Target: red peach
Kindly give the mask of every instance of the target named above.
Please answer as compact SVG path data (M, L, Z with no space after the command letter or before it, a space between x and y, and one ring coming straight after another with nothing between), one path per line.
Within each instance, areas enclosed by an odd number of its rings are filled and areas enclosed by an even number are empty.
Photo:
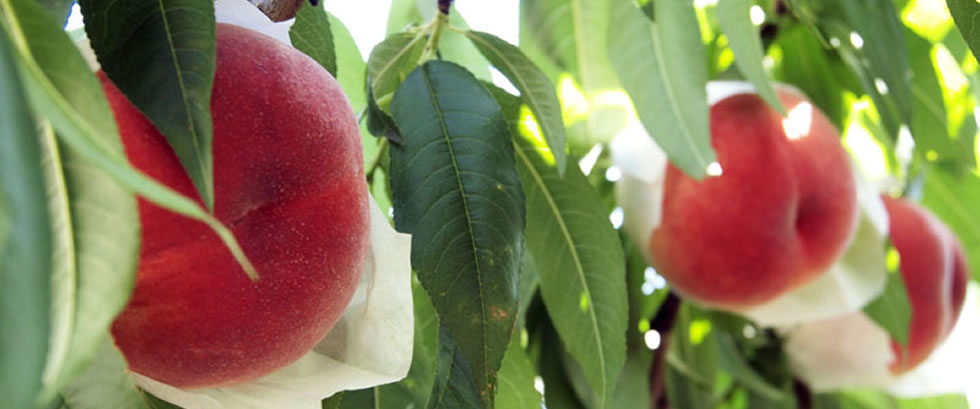
M898 374L910 370L925 360L935 350L951 331L956 322L963 305L969 275L962 246L948 227L928 210L909 201L882 196L890 218L890 239L900 258L899 266L911 307L911 320L908 332L908 342L905 348L892 340L892 348L896 358L889 367L892 372Z
M210 109L213 116L214 214L232 230L261 277L253 283L209 227L141 199L138 205L143 234L137 280L131 301L112 326L112 334L133 372L182 388L216 387L255 379L296 361L313 347L338 320L354 293L368 246L369 220L359 129L348 100L335 80L318 64L300 52L262 34L236 26L219 24L217 30L217 63ZM119 127L127 156L135 167L184 195L200 199L166 139L155 128L100 71L100 76Z
M723 99L712 106L710 112L711 143L717 155L722 174L696 181L672 165L668 166L665 181L661 224L652 231L649 245L653 264L678 293L705 305L736 309L762 304L815 278L836 261L848 245L856 228L858 213L856 185L848 156L832 123L802 96L785 88L777 88L778 94L793 120L789 135L784 127L784 118L756 94L739 94Z

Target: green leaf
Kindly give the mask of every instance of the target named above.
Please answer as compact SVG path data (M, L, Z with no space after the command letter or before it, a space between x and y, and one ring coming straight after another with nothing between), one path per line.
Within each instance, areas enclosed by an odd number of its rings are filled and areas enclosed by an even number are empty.
M568 352L568 342L562 342L563 346L560 357L561 363L573 392L577 397L580 402L584 403L585 407L590 408L611 407L611 397L607 398L601 397L587 380L587 376L581 365Z
M431 25L422 26L422 28L415 28L431 20L435 15L437 5L435 0L394 0L388 15L387 32L389 37L398 34L410 34L427 35L431 30ZM489 63L483 56L465 36L452 30L443 30L441 34L438 51L441 58L462 65L481 80L490 81ZM452 6L449 16L449 22L455 28L462 30L469 29L468 25L459 12ZM413 29L408 33L400 33L407 29ZM384 94L378 93L379 98L383 98ZM427 39L423 37L422 43Z
M366 66L352 35L343 23L334 15L327 13L337 62L337 73L336 77L348 98L355 113L361 112L366 106L365 80L366 72Z
M900 125L912 123L912 105L913 97L908 84L910 69L901 22L892 0L825 0L809 2L804 6L797 0L788 3L836 49L843 60L857 76L866 92L873 100L886 130L894 138L898 133Z
M892 409L896 407L896 399L881 390L869 389L850 389L842 391L839 395L841 409Z
M145 402L149 409L183 409L178 406L171 403L163 400L147 392L143 391L143 397Z
M377 408L375 396L375 387L366 389L340 392L327 399L322 402L322 409L360 409Z
M493 408L492 402L489 406L485 405L487 398L486 393L493 394L492 390L488 391L475 385L470 374L472 372L464 356L465 354L453 338L449 330L444 327L440 327L439 336L439 349L433 391L426 408L431 409L464 409Z
M740 71L752 84L762 98L785 117L786 111L774 90L762 65L762 60L765 55L759 35L759 31L755 27L750 18L750 7L755 3L749 0L722 0L717 3L716 13L720 27L727 37L737 65Z
M909 327L912 312L904 282L900 273L892 270L888 275L884 292L863 308L864 313L887 332L890 338L902 345L906 345L909 337Z
M565 129L562 120L562 111L552 83L518 48L489 33L467 31L466 34L473 43L494 66L501 71L521 93L522 98L532 111L553 155L556 168L560 176L564 176L567 161L565 151Z
M540 278L533 256L530 251L525 251L522 258L518 289L519 299L519 315L517 328L525 328L526 313L539 288ZM484 82L484 86L490 91L499 105L513 135L519 134L518 128L521 124L521 114L522 102L520 98L490 83Z
M616 379L625 361L625 338L628 316L623 253L616 231L609 222L606 210L600 198L576 164L568 166L564 180L548 162L551 154L523 138L517 138L515 151L527 201L527 245L536 262L536 267L541 277L540 288L545 304L557 330L569 352L582 366L588 380L605 405L611 397Z
M5 12L1 15L3 26L12 39L18 54L17 60L28 101L35 112L50 120L60 140L86 160L93 163L127 188L153 202L170 210L205 223L219 236L250 277L258 277L231 231L194 201L153 180L133 168L125 157L113 117L100 84L67 34L51 21L49 16L31 0L0 0Z
M439 54L443 59L454 62L464 67L478 78L484 81L492 81L489 68L489 62L466 36L454 30L443 30L439 44ZM463 17L453 6L449 15L449 21L452 27L463 30L468 30L469 26ZM432 2L432 8L426 7L434 13L436 9L434 0L426 0Z
M137 387L122 355L111 341L107 340L99 348L95 362L61 391L65 406L71 409L170 409L176 407L167 403L167 406L161 405L158 399L152 398Z
M404 382L397 382L359 390L341 392L323 401L321 407L327 409L400 409L411 408L413 404L419 404L414 402L412 393Z
M970 266L980 266L980 213L975 211L975 204L980 202L980 179L974 173L959 174L949 172L937 166L926 169L922 202L952 229L963 246ZM980 268L974 267L972 271L973 280L980 280Z
M802 25L795 25L781 32L775 45L783 52L782 64L776 71L776 79L790 83L800 88L834 123L841 130L850 108L844 101L843 93L845 86L841 83L843 75L852 75L849 70L838 68L842 63L824 49L818 39L812 32Z
M980 55L980 27L976 18L977 14L980 13L980 4L973 0L946 0L946 4L955 23L974 56Z
M670 336L665 382L665 390L669 401L673 407L689 409L706 409L714 407L714 399L712 395L718 362L717 349L714 345L714 337L710 336L711 329L710 322L705 319L688 303L682 303L676 323Z
M534 366L521 346L520 335L519 331L515 331L503 361L499 376L499 390L496 401L497 408L519 409L541 409L542 397L534 388L534 378L536 374Z
M386 27L386 35L390 36L405 31L416 31L425 23L431 22L438 8L437 0L392 0ZM457 60L458 55L451 55L447 54L442 56L464 66L472 71L480 71L474 73L478 78L489 81L489 73L485 66L481 71L476 67L471 67L467 64L473 60ZM450 42L450 49L460 45L469 45L470 56L478 57L483 64L487 63L464 37L457 35ZM456 8L451 6L450 13L450 22L454 27L463 30L470 28ZM447 31L442 35L451 35Z
M112 81L167 139L196 188L207 209L213 209L214 201L212 144L212 120L210 110L211 87L215 73L216 50L215 41L216 35L213 2L193 0L133 0L122 2L111 0L80 0L79 4L85 17L86 32L103 70Z
M817 393L812 395L813 405L813 409L842 409L839 396L837 394L825 393Z
M543 142L530 135L519 136L518 123L521 99L495 87L492 91L514 130L517 165L527 199L527 253L535 262L533 268L540 277L540 287L545 305L568 351L581 367L591 387L598 396L600 405L608 405L618 376L625 360L626 332L628 311L623 253L616 231L609 222L601 199L575 164L570 165L564 178L558 175L551 152Z
M705 176L707 167L716 160L710 141L705 85L707 81L707 71L700 34L692 3L681 1L658 1L654 3L658 22L653 23L628 1L613 2L612 19L618 23L609 25L609 57L625 89L634 103L638 117L649 133L664 150L673 164L698 181Z
M615 408L650 408L650 368L652 361L651 351L644 346L639 346L630 351L623 369L619 376L610 407Z
M372 89L369 83L367 87L366 126L369 133L375 136L388 138L386 139L393 143L401 143L402 139L401 135L393 119L380 107Z
M525 251L522 261L519 286L519 302L520 307L519 322L517 328L523 328L527 310L532 302L539 288L540 280L540 275L537 271L533 257L529 251Z
M940 396L934 396L918 398L912 398L900 399L898 402L898 409L935 409L939 408L946 409L970 409L970 404L966 397L961 395L944 395Z
M416 0L392 0L386 24L386 35L390 36L394 34L402 32L414 26L420 25L424 19L419 11Z
M964 150L950 136L948 129L947 114L942 87L933 64L932 53L932 43L905 27L904 32L910 58L909 60L913 75L909 82L909 87L914 98L912 119L910 130L916 142L916 148L926 152L933 151L940 160L952 160L967 166L972 166L973 156L972 149Z
M42 138L43 162L48 205L54 233L52 327L49 356L45 377L44 401L51 400L64 385L83 371L107 339L110 324L127 303L134 284L140 244L140 223L135 197L103 171L57 140L49 126L45 126Z
M772 385L751 367L737 345L733 336L722 331L712 331L717 349L719 365L744 387L755 394L759 395L766 400L784 405L792 403L793 398L782 390Z
M337 77L338 69L333 36L329 19L322 6L314 6L303 0L303 4L296 14L294 23L290 26L289 35L292 45L315 60L333 76Z
M818 393L813 395L813 409L894 409L896 406L892 400L881 396L863 396L855 397L851 396L853 390L831 393Z
M606 48L606 35L609 24L609 5L618 2L607 0L527 0L520 3L520 47L554 82L562 72L570 73L582 87L587 97L603 89L616 88L616 76L608 62Z
M549 409L584 409L585 407L577 398L562 362L562 354L564 346L552 327L548 323L541 326L545 328L538 329L540 333L538 343L540 349L538 363L540 373L545 385L545 406Z
M415 331L412 364L409 370L409 374L403 382L410 382L419 407L423 407L432 389L434 381L436 360L438 352L439 328L439 321L437 313L428 294L417 280L413 280L413 304L415 311Z
M555 84L560 82L564 90L571 83L577 84L585 101L587 110L579 117L565 117L569 148L574 154L586 154L596 143L607 142L625 125L630 113L627 106L600 103L599 96L610 90L617 90L621 88L608 58L606 37L610 20L609 6L620 0L528 0L520 2L520 48Z
M389 99L399 85L417 65L425 45L425 38L422 34L400 33L389 37L375 47L371 52L367 62L367 77L370 82L369 85L375 97ZM387 111L388 106L387 102L377 104Z
M38 0L39 3L54 17L64 25L66 23L72 7L74 0Z
M392 103L393 117L404 138L403 142L391 147L391 179L396 227L399 231L412 233L412 265L430 296L442 322L452 334L466 359L485 402L491 403L498 369L511 337L517 310L517 284L524 238L524 202L507 125L497 103L473 75L455 64L439 61L430 61L413 72L398 89Z
M4 404L12 409L33 409L42 386L41 379L48 348L51 270L51 224L45 206L45 195L42 170L40 166L41 155L32 115L23 102L25 98L14 62L13 47L5 31L0 31L0 119L0 173L0 271L0 391Z

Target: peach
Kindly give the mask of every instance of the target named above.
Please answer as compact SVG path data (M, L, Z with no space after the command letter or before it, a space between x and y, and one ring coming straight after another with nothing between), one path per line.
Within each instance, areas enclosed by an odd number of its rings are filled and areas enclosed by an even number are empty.
M891 343L895 358L889 369L896 374L908 371L924 361L951 331L962 309L969 275L962 246L948 227L927 210L909 201L882 196L890 218L890 236L892 243L900 258L899 267L905 286L912 312L907 346L903 347L895 341Z
M973 387L972 377L965 380L961 368L968 367L978 328L975 311L966 312L965 304L976 305L976 286L969 296L969 274L962 247L950 230L928 210L909 201L881 196L889 217L889 237L899 256L898 268L905 283L911 311L907 342L904 347L890 338L889 334L861 310L825 319L782 328L785 338L784 346L796 374L814 390L824 392L851 387L881 387L901 396L924 396L951 393L960 393Z
M232 230L261 277L253 283L209 227L141 199L138 205L143 234L137 280L131 301L111 327L114 340L134 372L180 388L218 387L255 379L291 363L313 348L338 320L354 293L367 252L370 224L359 131L354 114L338 83L312 59L272 38L241 27L219 24L217 30L217 63L212 95L215 216ZM99 73L131 164L155 179L190 197L200 198L167 141L109 80Z
M856 229L859 213L855 179L848 156L832 123L801 95L787 87L779 87L776 92L789 112L789 119L784 118L756 94L742 93L727 97L712 105L710 112L711 143L717 155L718 167L708 169L711 174L701 181L693 179L672 165L668 165L663 190L661 222L650 234L649 247L652 264L681 295L705 305L736 310L763 304L816 278L836 261L847 247Z

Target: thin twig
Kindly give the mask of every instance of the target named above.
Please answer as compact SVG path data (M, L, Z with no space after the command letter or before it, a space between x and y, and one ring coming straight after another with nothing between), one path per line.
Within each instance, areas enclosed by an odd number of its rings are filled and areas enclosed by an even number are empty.
M449 25L449 21L448 14L437 14L429 24L428 27L431 27L431 32L419 60L419 66L436 56L442 32L444 27Z
M301 7L304 0L248 0L255 5L273 21L279 22L293 18Z

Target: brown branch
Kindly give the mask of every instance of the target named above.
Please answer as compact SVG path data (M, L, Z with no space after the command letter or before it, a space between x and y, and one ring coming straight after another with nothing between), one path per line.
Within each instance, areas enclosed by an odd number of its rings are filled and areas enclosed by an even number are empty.
M273 21L277 22L287 20L294 17L302 5L305 0L249 0L249 2L256 6ZM312 4L316 5L317 0L310 0Z
M651 409L666 408L668 403L664 392L665 386L667 353L670 345L671 335L676 321L680 306L680 300L671 290L652 319L650 325L651 330L657 331L660 335L660 344L655 353L650 369L650 401Z

